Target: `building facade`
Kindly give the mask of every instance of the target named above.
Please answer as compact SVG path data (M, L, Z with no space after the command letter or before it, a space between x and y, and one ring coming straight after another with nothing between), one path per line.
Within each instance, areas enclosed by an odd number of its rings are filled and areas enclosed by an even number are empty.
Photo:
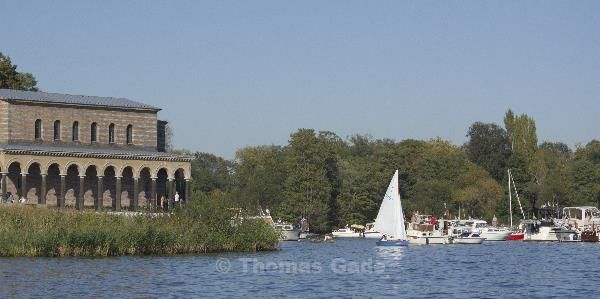
M183 200L191 196L190 184L191 178L191 157L172 155L165 152L165 122L158 119L159 108L122 98L97 97L0 89L0 169L2 194L5 199L10 197L32 204L82 209L86 208L122 210L155 209L160 206L161 198L167 201L174 198L176 191Z

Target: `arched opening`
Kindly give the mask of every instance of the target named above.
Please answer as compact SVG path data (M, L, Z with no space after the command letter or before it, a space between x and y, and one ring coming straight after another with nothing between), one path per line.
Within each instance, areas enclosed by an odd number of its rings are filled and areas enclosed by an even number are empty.
M72 141L79 141L79 124L76 120L73 124L72 129Z
M178 169L175 173L175 186L176 198L174 199L179 199L179 203L181 203L185 200L187 200L186 187L186 183L185 179L184 170L182 169Z
M152 207L151 201L152 197L151 191L152 185L150 170L147 166L141 170L139 177L139 190L140 192L138 196L138 206L142 209L150 210Z
M59 206L59 202L58 200L60 196L60 166L55 163L49 166L48 169L46 181L47 186L46 197L46 206Z
M104 169L103 188L103 206L107 208L113 207L115 206L116 190L116 183L115 170L113 166L109 166Z
M61 139L61 125L60 120L56 120L54 123L53 128L53 138L56 142L57 141Z
M65 202L65 207L76 207L77 196L79 195L80 184L79 175L79 170L77 165L73 164L68 167L66 176L65 181L65 194L64 198Z
M91 208L95 206L98 197L97 195L98 187L97 166L91 165L86 168L84 182L84 187L83 204L84 208Z
M28 169L28 173L26 181L27 181L26 187L27 189L26 194L26 198L28 203L36 203L41 204L41 188L42 180L40 164L36 163L32 163Z
M157 176L156 188L157 196L157 201L156 205L160 210L167 211L168 209L168 200L169 200L167 184L168 182L168 173L166 169L163 168L158 171Z
M109 126L109 131L108 140L110 144L116 143L115 142L115 126L112 122Z
M11 202L17 202L21 197L21 186L22 182L21 177L21 166L19 162L14 162L9 165L8 169L7 182L7 193L5 198Z
M37 119L35 122L34 129L34 137L36 141L41 141L42 139L42 121L41 119Z
M95 122L91 124L90 133L90 138L92 143L98 142L97 141L97 123Z
M131 124L127 126L126 133L126 143L129 144L133 144L133 127Z
M128 167L123 168L121 183L122 187L121 188L122 192L121 193L121 208L124 209L134 208L134 186L133 171L132 167Z

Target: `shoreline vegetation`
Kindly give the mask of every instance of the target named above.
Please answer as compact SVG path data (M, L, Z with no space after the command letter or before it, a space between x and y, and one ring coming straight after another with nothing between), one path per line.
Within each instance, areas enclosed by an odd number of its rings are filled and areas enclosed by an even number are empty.
M159 217L152 217L148 214L133 216L114 215L105 212L64 210L17 205L0 205L0 257L55 257L76 256L97 257L118 256L200 254L220 252L247 252L276 250L278 235L272 227L264 222L250 219L233 223L231 218L236 216L234 211L226 207L222 200L204 198L197 196L194 200L172 214Z

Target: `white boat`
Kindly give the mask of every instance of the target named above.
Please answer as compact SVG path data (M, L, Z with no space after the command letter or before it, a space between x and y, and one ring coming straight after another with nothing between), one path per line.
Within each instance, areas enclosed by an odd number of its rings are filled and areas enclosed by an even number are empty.
M409 244L406 233L404 215L402 209L398 183L398 170L396 170L384 196L377 216L373 228L374 230L383 234L382 238L377 243L378 246L405 246Z
M283 241L297 241L299 240L300 230L299 228L295 227L291 224L285 223L275 223L273 225L276 231L278 231L280 235L280 240Z
M463 232L462 234L457 237L456 237L451 241L455 244L480 244L486 239L482 237L477 233L471 232Z
M347 228L343 228L336 230L332 231L332 235L337 238L357 238L361 237L361 233L349 227L345 227Z
M434 224L430 224L434 221L431 221L432 215L418 215L416 222L411 222L407 231L408 238L411 244L420 244L424 245L435 244L451 244L452 238L444 231L444 227L438 223Z
M468 226L469 224L472 228L472 232L476 232L482 237L486 239L486 241L506 241L512 232L509 228L497 227L489 226L485 220L473 219L475 220L469 220L465 222Z
M367 223L366 225L366 229L364 233L364 238L379 239L383 238L383 234L375 229L374 227L374 223Z

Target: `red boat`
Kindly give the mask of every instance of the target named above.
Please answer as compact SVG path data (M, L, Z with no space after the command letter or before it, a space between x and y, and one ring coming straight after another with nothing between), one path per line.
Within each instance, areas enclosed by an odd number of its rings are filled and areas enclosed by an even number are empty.
M512 241L524 240L524 233L511 233L507 239L507 240Z

